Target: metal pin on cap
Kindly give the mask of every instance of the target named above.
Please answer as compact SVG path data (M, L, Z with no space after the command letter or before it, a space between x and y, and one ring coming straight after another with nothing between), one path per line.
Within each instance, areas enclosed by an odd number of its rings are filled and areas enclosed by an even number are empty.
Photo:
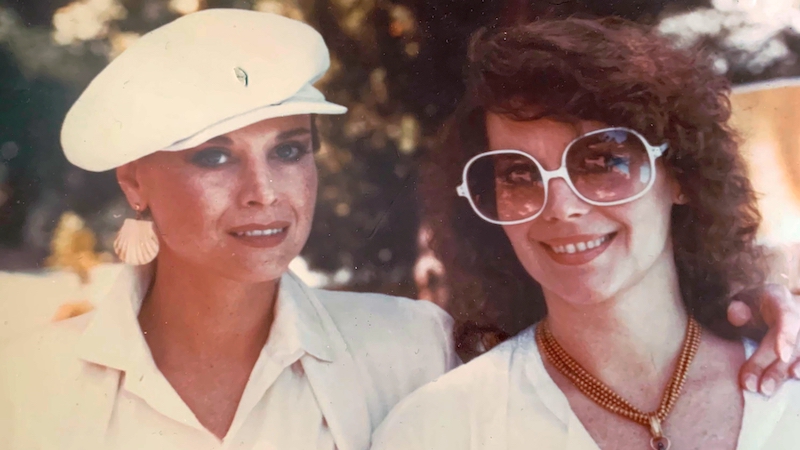
M249 82L248 78L248 74L242 69L239 67L235 67L234 70L236 76L239 81L246 87L248 86Z

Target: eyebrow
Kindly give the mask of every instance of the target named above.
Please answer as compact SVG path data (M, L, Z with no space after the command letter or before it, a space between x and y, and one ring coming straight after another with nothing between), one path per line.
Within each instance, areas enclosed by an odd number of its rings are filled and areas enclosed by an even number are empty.
M300 135L311 134L311 131L307 128L302 127L282 132L277 136L277 140L284 140L292 138ZM234 141L225 135L221 135L210 139L204 143L206 144L215 145L232 145Z
M233 141L228 137L224 135L220 135L210 139L209 140L205 142L205 144L220 145L232 145Z
M282 140L289 139L301 135L307 134L311 134L311 131L307 128L302 127L290 130L280 133L277 137L278 140Z

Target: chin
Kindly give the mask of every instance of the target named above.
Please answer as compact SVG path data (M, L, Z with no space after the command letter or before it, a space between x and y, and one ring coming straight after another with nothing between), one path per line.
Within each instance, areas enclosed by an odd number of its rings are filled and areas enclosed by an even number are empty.
M288 264L284 267L240 267L239 270L231 270L230 267L223 271L223 275L227 278L241 283L252 284L264 283L276 280L282 277L288 270Z
M552 283L548 286L543 286L544 291L547 293L549 292L562 301L572 305L591 305L601 303L611 297L613 294L602 287L594 287L575 282L570 285L553 285Z
M586 306L599 304L604 302L612 297L612 293L599 290L582 289L578 291L566 293L559 296L565 301L570 304L578 306Z
M618 292L620 282L610 277L608 271L586 270L573 270L560 271L550 271L535 278L546 282L539 282L545 292L550 293L568 303L575 305L589 305L601 303L612 297Z
M278 279L288 271L288 267L293 257L272 254L270 255L246 255L241 253L232 255L229 253L226 258L223 256L217 259L214 265L214 271L225 278L241 283L254 284L266 282Z

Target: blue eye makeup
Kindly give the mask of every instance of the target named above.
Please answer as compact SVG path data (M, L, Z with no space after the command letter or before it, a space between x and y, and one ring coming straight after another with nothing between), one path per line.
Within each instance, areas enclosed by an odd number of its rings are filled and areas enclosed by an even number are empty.
M310 144L305 144L298 142L285 142L275 147L271 152L270 159L276 159L285 163L293 163L298 161L303 158L306 154L310 153Z
M213 168L221 166L228 163L232 158L229 150L215 147L210 147L198 151L193 154L190 159L191 163L201 167Z

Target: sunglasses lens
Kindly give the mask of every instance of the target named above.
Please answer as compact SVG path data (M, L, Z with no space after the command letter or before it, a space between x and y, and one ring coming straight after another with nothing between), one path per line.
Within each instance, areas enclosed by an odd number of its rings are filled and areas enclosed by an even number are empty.
M509 152L481 156L473 162L467 171L466 178L469 194L477 210L489 219L507 222L530 218L539 212L543 207L545 196L541 173L534 161L524 155Z
M626 200L639 194L646 189L654 175L654 168L645 145L639 137L628 131L620 129L612 129L586 136L574 142L568 152L566 164L569 176L576 190L589 200L604 203Z

